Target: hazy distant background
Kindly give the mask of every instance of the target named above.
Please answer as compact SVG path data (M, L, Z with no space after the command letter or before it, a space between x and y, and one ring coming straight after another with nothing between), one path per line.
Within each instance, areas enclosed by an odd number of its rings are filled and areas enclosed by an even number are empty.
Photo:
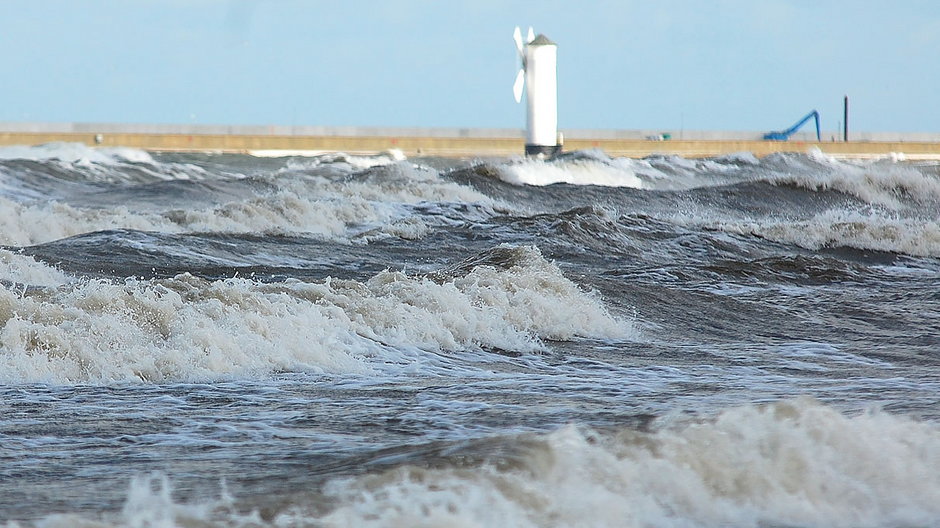
M514 26L532 26L559 44L559 125L563 128L767 130L786 128L814 107L820 111L825 130L841 127L843 94L851 96L851 128L862 131L940 132L940 106L937 101L940 72L940 1L863 1L790 0L538 1L468 0L464 1L142 0L3 0L0 4L0 121L406 126L524 127L524 106L515 104L510 91L518 63L511 37Z

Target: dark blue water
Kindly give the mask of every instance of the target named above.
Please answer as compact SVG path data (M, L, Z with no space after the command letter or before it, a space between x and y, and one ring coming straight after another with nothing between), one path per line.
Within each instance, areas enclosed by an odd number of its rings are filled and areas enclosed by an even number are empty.
M0 521L5 526L931 526L940 518L940 180L938 164L890 161L839 161L820 154L684 158L611 159L598 152L571 153L553 161L405 159L399 155L264 158L244 155L150 154L138 150L49 145L0 151Z

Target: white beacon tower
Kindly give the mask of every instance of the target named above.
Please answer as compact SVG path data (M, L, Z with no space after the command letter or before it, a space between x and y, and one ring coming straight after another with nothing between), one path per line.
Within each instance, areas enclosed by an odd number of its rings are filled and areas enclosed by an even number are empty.
M533 29L529 28L526 41L523 42L520 28L516 27L513 36L522 64L513 87L514 95L517 102L521 101L523 88L525 88L527 104L527 125L525 151L526 156L550 157L560 152L562 147L560 137L557 130L557 78L556 74L557 54L557 45L544 35L535 36Z

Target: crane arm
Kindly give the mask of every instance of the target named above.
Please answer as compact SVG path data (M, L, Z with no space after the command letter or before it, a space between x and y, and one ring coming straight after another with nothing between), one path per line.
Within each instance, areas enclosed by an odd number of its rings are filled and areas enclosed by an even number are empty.
M801 120L791 127L783 131L776 131L770 132L764 135L763 139L768 140L786 141L801 127L811 118L815 118L815 122L817 141L821 140L819 117L819 113L815 110L813 110L801 119Z

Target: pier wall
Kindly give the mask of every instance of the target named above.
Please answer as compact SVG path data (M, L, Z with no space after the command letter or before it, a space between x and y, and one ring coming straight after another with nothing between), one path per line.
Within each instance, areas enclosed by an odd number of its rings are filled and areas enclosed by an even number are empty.
M333 127L94 124L84 123L0 123L0 145L34 145L53 142L77 142L92 146L123 146L155 151L261 152L270 154L298 152L326 152L373 153L396 149L408 156L490 157L521 155L524 148L524 130L517 129ZM817 141L802 134L784 142L762 140L757 132L609 130L573 130L565 130L565 150L600 149L612 156L642 157L654 154L673 154L689 157L714 156L746 151L761 156L776 152L805 152L815 149L837 157L868 157L893 156L911 159L940 159L940 134L859 133L854 141Z

